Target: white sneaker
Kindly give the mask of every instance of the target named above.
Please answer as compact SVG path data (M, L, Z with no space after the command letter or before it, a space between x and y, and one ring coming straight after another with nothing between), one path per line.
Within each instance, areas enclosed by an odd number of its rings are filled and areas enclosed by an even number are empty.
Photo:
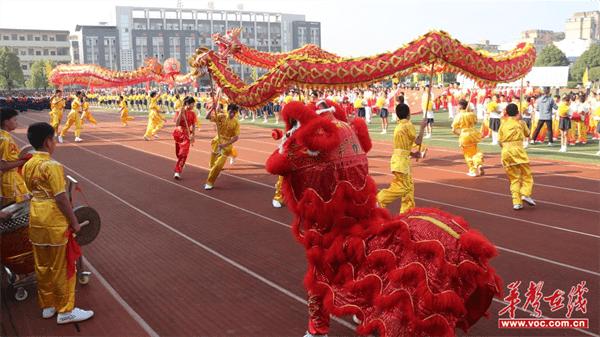
M230 161L229 159L230 165L233 165L235 162L235 157L230 157Z
M56 314L56 310L54 307L50 307L48 308L44 308L42 311L42 317L45 319L51 318Z
M490 144L493 145L498 145L498 142L496 141L494 141Z
M146 141L150 141L151 140L147 137L145 136L142 138Z
M478 175L474 172L468 172L467 175L471 177L475 177Z
M524 141L523 143L523 147L526 148L528 148L529 144L529 142L528 141Z
M530 142L530 144L534 145L536 142L536 141L532 139Z
M82 142L82 139L78 137L76 137L75 140L75 142Z
M63 137L62 136L58 136L58 142L62 144L63 142Z
M272 202L272 206L275 208L281 208L282 206L281 202L278 201L273 199Z
M207 183L207 184L204 185L204 189L207 190L211 190L215 187L214 186Z
M94 312L90 310L83 310L78 308L74 308L71 312L63 313L59 313L57 316L57 324L63 324L72 323L84 321L90 318L94 315Z
M523 196L520 198L528 204L528 205L532 206L536 206L536 204L534 200L529 196Z
M479 176L483 176L485 175L485 171L482 165L481 165L477 167L477 172Z
M157 139L161 138L157 135L152 136L156 139Z
M600 156L600 151L599 151L595 154L598 156Z
M559 151L560 152L567 152L567 148L565 147L561 147Z
M513 204L513 209L516 210L520 210L524 207L520 204L515 204L514 206Z
M548 146L553 146L553 143L552 142L548 142L547 145Z
M263 123L268 123L268 120L263 120L262 124Z
M179 180L181 179L181 177L179 173L177 172L175 172L174 175L174 179Z

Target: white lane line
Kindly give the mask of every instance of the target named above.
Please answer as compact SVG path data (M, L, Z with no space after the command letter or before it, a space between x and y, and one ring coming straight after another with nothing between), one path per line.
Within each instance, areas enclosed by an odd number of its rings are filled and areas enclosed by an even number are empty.
M78 147L83 150L105 159L119 164L146 175L184 189L196 194L204 196L210 199L264 219L288 228L291 228L291 226L282 222L244 208L195 190L183 185L178 184L172 181L155 175L151 173L125 163L106 156L81 146ZM498 249L514 254L556 265L590 274L596 276L600 276L600 273L563 263L514 250L507 249L499 246ZM583 233L584 234L592 236L591 234Z
M126 311L142 328L149 336L154 337L158 337L159 335L121 296L98 271L84 256L83 259L85 267L91 271L95 278L97 278L100 282L108 291L111 295Z
M86 181L100 190L106 193L119 201L165 228L185 239L204 250L226 262L241 271L247 274L283 294L307 306L307 301L289 290L283 287L226 256L194 239L141 209L133 205L127 201L89 179L81 174L77 171L65 165L65 168L74 173L80 178ZM355 327L348 322L336 317L331 318L341 325L354 331ZM239 209L244 210L254 215L257 214L253 212L240 208ZM171 181L165 180L167 182L172 183ZM173 184L180 187L181 185ZM278 221L270 219L275 222ZM234 205L228 204L235 207Z
M151 173L125 163L88 149L82 146L76 145L81 149L103 158L114 162L144 174L187 190L193 193L204 196L215 201L219 202L240 210L289 228L292 228L287 224L252 211L238 206L195 190L183 185L178 184L164 178L155 175ZM542 224L535 222L496 214L455 205L422 198L415 198L417 199L444 205L482 213L534 224L535 225L571 232L577 234L600 238L600 236ZM552 260L522 252L501 247L497 249L549 263L598 276L600 273ZM152 155L156 154L149 152L136 148L120 144L119 145ZM116 143L107 139L93 135L94 138L102 139L111 143ZM256 181L249 180L251 183ZM271 188L273 186L267 185Z

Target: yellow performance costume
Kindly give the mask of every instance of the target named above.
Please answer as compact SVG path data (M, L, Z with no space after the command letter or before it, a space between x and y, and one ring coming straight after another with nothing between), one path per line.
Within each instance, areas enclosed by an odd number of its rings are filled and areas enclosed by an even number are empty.
M63 113L64 108L66 104L66 100L62 97L54 97L51 101L51 111L49 112L50 118L50 124L54 129L56 134L58 132Z
M82 125L85 120L86 120L95 125L97 125L97 122L91 113L89 109L89 102L85 101L82 105L83 114L82 115Z
M128 114L129 110L128 109L128 105L126 100L124 99L119 103L119 108L120 106L121 110L120 118L123 125L123 126L127 126L128 121L134 120L134 117L130 117Z
M67 220L58 207L54 197L65 192L65 183L63 165L51 159L49 154L45 152L34 152L33 157L23 166L23 176L28 188L31 192L29 236L33 249L38 290L38 301L41 308L48 308L53 307L60 313L69 312L74 309L76 277L67 278L67 271L66 246L68 240L66 234L69 226Z
M400 213L403 213L415 207L414 196L414 185L410 169L411 150L416 136L416 129L408 119L401 119L395 128L394 133L394 151L392 156L390 165L394 178L387 189L380 190L377 195L377 199L381 207L385 207L400 197L402 201Z
M453 132L456 133L460 130L459 139L459 146L463 149L463 154L469 170L469 175L476 175L477 173L482 174L483 157L483 153L478 150L478 144L482 139L480 131L475 128L477 121L477 115L471 112L462 110L455 117L451 127Z
M278 202L281 204L283 204L284 203L282 191L283 180L283 176L279 176L275 186L275 193L273 199L273 200Z
M532 173L530 168L528 156L523 146L523 139L529 137L530 131L524 122L513 117L509 117L506 121L503 122L499 130L499 140L502 146L501 157L502 164L508 176L510 184L510 189L512 196L513 205L522 205L522 197L531 197L533 188L533 180Z
M149 111L147 128L143 138L149 139L151 137L155 136L158 131L163 127L165 120L161 114L161 110L158 104L159 97L158 95L154 97L149 97Z
M217 128L217 135L211 140L211 147L212 151L209 166L210 171L207 180L207 184L213 186L219 174L222 170L225 164L227 157L233 155L233 143L223 148L219 152L218 145L229 142L234 137L239 136L240 130L240 126L237 117L229 118L228 113L220 113L216 115L211 114L211 121L215 123Z
M76 138L79 138L81 133L81 127L82 123L81 119L81 115L83 107L80 99L77 97L72 100L71 106L71 110L68 115L66 123L60 134L61 137L64 137L66 133L70 128L71 126L75 125L75 129L74 133Z
M1 177L2 206L10 204L15 202L19 203L25 201L28 197L28 190L22 177L17 168L15 168L2 172ZM20 149L9 132L0 129L0 159L3 161L10 162L19 160Z

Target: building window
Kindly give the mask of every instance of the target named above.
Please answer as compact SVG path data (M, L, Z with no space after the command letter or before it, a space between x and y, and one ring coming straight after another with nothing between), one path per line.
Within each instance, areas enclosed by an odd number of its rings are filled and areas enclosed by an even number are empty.
M29 48L28 51L28 55L34 55L34 50L31 48Z
M49 52L48 49L44 49L43 51L43 55L47 56L48 54L49 56Z
M46 35L42 35L42 41L47 41L48 40L48 36Z
M41 56L42 54L42 52L38 50L36 51L35 52L36 57L37 56Z
M56 54L56 52L54 51L50 51L50 55L55 56Z
M185 55L188 56L192 55L195 49L195 37L191 36L193 37L185 37L184 40L185 51Z
M3 36L3 40L8 40L11 38L9 36L5 35Z
M40 36L35 36L34 39L36 41L40 41L41 40Z
M26 64L22 64L24 65L21 65L22 70L27 70L28 68Z
M170 56L178 60L180 59L181 55L181 50L180 41L179 37L169 37L169 48Z
M105 37L104 40L104 56L105 66L111 69L116 69L117 67L116 56L116 37Z
M20 42L21 41L25 41L25 36L21 35L19 37Z
M306 27L298 27L298 47L301 47L307 44L307 40Z
M17 34L11 34L11 40L15 40L16 42L17 38Z
M84 63L98 63L98 55L97 57L98 50L97 45L98 47L98 37L93 36L91 37L86 37L85 40L85 46Z
M55 41L55 37L54 36L50 36L49 39L49 41Z
M164 44L163 37L152 37L152 41L153 55L157 58L160 63L163 58L164 58Z
M136 37L135 40L135 47L136 53L135 57L136 65L141 65L142 63L148 55L148 49L147 38L145 37Z
M27 51L25 50L20 50L20 55L23 56L27 55Z

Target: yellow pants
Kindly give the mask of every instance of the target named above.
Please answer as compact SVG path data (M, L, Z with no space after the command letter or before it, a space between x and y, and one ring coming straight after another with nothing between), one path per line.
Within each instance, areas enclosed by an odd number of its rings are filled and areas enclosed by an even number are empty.
M62 119L62 113L56 113L51 111L49 114L50 114L50 123L51 125L54 129L56 134L58 134L59 130L60 122Z
M283 176L279 176L278 180L275 186L275 193L273 199L273 200L283 203L282 185L283 183Z
M66 123L64 127L60 133L60 136L64 137L66 133L69 129L71 126L75 125L75 137L80 137L81 131L81 119L78 113L75 113L71 114L71 112L68 116Z
M134 120L134 117L130 116L128 116L128 112L123 112L120 117L123 125L126 126L128 121L130 121Z
M380 190L377 196L377 200L382 207L385 207L397 199L401 197L401 206L400 213L403 213L415 207L414 196L414 185L412 177L410 173L405 174L398 172L393 172L394 178L387 189Z
M574 130L574 134L576 131L577 137L575 138L575 134L573 135L576 140L578 142L583 143L587 143L587 135L588 127L585 122L586 121L572 121Z
M462 146L463 154L470 173L476 173L476 169L483 164L484 160L483 157L483 153L479 151L477 145L472 145L468 146Z
M85 112L82 119L82 123L86 120L95 125L97 125L97 122L93 116L90 112Z
M213 139L211 142L211 154L209 166L210 171L207 180L207 184L214 185L215 181L222 170L225 164L228 157L232 155L233 150L233 146L231 145L224 148L218 153L218 144L219 144L217 139Z
M33 245L33 251L38 291L38 301L41 308L53 307L60 313L69 312L74 309L76 277L74 276L67 280L67 272L66 245L58 246L41 246Z
M149 118L147 128L145 134L143 136L148 138L152 137L161 130L164 125L164 121L161 116L154 116L150 115Z
M524 164L519 164L505 167L506 172L510 183L510 189L512 197L513 205L522 204L521 196L525 196L529 197L532 195L533 185L533 178L529 163Z

